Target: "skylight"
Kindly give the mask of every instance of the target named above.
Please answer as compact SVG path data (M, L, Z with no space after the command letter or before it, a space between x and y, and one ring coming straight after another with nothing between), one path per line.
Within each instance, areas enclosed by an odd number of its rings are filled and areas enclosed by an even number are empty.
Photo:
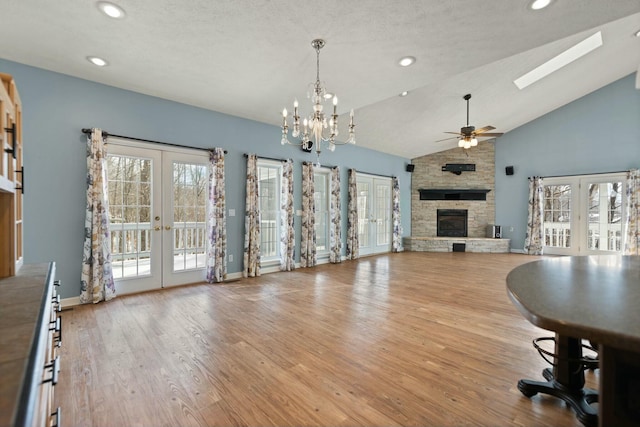
M599 47L603 44L601 32L598 32L570 48L515 80L514 84L521 90L543 78L565 66L576 60Z

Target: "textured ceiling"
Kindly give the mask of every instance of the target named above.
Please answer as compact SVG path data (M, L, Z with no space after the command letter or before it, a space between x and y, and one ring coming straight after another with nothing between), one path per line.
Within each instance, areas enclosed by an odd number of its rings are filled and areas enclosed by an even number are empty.
M470 124L480 127L493 124L498 132L507 132L637 70L640 65L640 37L632 36L640 27L640 0L556 0L545 10L534 12L528 9L529 0L451 0L337 1L308 2L297 0L116 0L127 12L125 19L113 20L100 13L93 0L0 0L0 57L6 59L110 85L279 126L283 106L291 110L293 98L299 98L302 112L309 112L305 96L308 84L315 79L316 57L310 43L313 38L324 38L327 43L320 56L320 77L340 99L339 113L344 115L355 108L358 145L410 158L454 147L457 141L435 143L446 136L444 131L457 131L466 121L465 93L471 93ZM520 92L512 80L601 29L605 46ZM92 54L107 59L111 65L99 69L84 58ZM399 58L406 55L417 57L415 65L405 68L396 65ZM345 135L348 118L343 115L341 133ZM396 96L405 89L411 92L405 97ZM279 144L279 135L274 133L274 144Z

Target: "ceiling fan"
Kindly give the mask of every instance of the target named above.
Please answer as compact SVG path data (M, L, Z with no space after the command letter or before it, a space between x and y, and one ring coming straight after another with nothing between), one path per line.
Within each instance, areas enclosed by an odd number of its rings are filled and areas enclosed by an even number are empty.
M487 132L496 129L492 126L486 126L476 130L474 126L469 126L469 101L471 98L471 94L468 94L463 97L467 104L467 125L461 128L459 132L444 132L446 133L458 135L457 136L443 139L435 142L440 142L450 140L455 138L459 138L458 146L465 149L469 149L470 147L477 146L478 142L477 138L480 137L491 137L490 138L502 136L504 133L489 133Z

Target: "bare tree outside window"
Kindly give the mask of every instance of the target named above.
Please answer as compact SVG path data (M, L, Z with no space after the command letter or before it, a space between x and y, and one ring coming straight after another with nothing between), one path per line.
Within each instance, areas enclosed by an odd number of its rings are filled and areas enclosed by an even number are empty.
M150 224L151 214L151 160L141 158L113 155L108 155L107 160L110 227L111 235L111 244L114 278L125 277L125 265L129 266L134 275L148 274L151 242Z
M622 196L621 192L622 186L622 182L605 182L603 183L590 183L588 187L588 245L590 249L612 251L619 251L621 248L621 230L620 226L622 219Z
M544 188L544 245L554 247L569 248L571 243L571 231L570 227L571 217L571 185L545 185Z

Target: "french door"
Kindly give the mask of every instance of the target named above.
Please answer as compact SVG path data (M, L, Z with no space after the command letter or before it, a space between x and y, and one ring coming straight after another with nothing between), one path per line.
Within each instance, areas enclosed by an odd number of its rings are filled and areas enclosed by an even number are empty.
M113 271L118 293L124 294L201 281L205 279L206 235L206 212L208 196L208 155L199 153L195 154L185 151L158 150L141 146L121 145L110 140L107 150L107 163L110 227Z
M562 255L617 254L622 252L622 241L624 234L625 193L625 174L610 174L544 178L544 199L543 203L544 215L543 225L544 235L544 253Z
M391 251L392 232L391 209L392 200L391 185L391 178L374 177L369 175L358 174L357 178L359 242L359 254L366 255L387 252Z

